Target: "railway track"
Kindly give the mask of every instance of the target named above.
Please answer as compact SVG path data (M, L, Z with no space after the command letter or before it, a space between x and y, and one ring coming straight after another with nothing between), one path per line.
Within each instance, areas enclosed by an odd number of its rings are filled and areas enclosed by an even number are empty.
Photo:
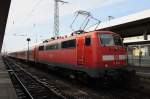
M112 88L100 88L102 87L96 88L92 88L87 86L81 85L73 85L71 86L67 85L66 87L66 81L65 83L61 83L61 81L53 79L51 76L52 75L44 74L40 71L33 69L32 71L31 67L27 66L23 66L26 64L16 63L14 62L16 61L12 61L18 68L17 64L30 73L37 79L41 82L48 86L48 87L52 89L56 92L60 94L66 98L67 99L150 99L150 96L144 93L140 93L140 91L124 89ZM26 99L28 99L27 97ZM43 97L42 99L44 99Z
M45 84L39 80L37 79L33 76L22 69L18 67L9 61L5 59L5 63L7 66L10 75L12 80L15 85L17 94L19 99L66 99L66 97L65 97L59 93L55 91L52 89L51 89Z
M84 92L81 90L75 89L71 87L73 86L69 86L58 80L53 79L53 77L51 76L46 76L48 75L44 73L44 74L39 71L38 70L34 71L36 69L31 69L30 67L26 67L26 69L23 65L25 64L15 64L17 63L13 61L13 62L15 65L15 66L19 67L19 65L22 65L22 67L20 67L22 70L27 71L29 75L34 75L34 78L39 80L39 81L43 83L48 87L55 92L60 94L66 99L93 99L92 97L85 92ZM22 68L23 67L25 68Z

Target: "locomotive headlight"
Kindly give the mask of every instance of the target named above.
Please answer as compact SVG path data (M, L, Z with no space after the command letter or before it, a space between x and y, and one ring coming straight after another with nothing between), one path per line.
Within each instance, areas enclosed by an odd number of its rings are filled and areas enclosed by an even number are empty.
M106 67L108 67L108 64L103 65Z
M119 55L119 60L126 60L127 58L127 56L125 55Z
M102 58L103 61L113 61L114 59L114 55L103 55Z

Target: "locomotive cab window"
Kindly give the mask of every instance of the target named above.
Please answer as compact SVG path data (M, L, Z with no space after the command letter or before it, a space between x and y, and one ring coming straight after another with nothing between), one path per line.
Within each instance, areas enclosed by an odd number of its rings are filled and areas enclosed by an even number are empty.
M85 45L87 46L91 45L91 37L86 37L85 40Z
M119 36L114 36L114 41L115 45L123 46L121 45L123 45L123 41L122 40Z
M44 50L44 46L39 46L39 51L40 51Z

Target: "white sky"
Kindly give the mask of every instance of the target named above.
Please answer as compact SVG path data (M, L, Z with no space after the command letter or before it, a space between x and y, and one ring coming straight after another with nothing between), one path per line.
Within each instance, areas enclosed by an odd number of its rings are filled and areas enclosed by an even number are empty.
M4 51L4 49L8 51L8 52L13 51L20 49L27 48L27 43L26 38L29 37L31 38L31 45L35 43L36 41L36 36L38 40L38 41L42 41L42 40L50 38L53 34L52 35L53 29L53 21L54 9L53 4L54 6L54 0L10 0L12 1L11 5L5 33L3 48ZM85 10L87 11L100 8L114 4L115 4L126 1L127 0L63 0L69 2L68 4L60 5L60 29L62 33L61 35L72 32L71 31L71 29L69 27L70 24L68 24L64 21L73 20L74 16L74 12L78 10ZM97 13L98 16L102 15L101 13ZM27 35L25 36L19 36L20 35ZM13 35L15 34L18 35L18 36ZM65 19L68 18L68 20Z
M54 1L52 0L12 0L7 25L5 34L4 43L3 49L5 49L8 51L14 51L20 49L26 48L27 45L26 38L29 37L31 38L31 44L35 43L35 37L38 32L38 41L48 38L54 34L50 34L53 30L53 17L54 9L53 4L54 6ZM80 9L85 10L92 9L100 7L111 4L113 3L123 1L121 0L88 0L88 3L87 0L64 0L70 3L62 5L60 5L60 17L69 16L73 16L75 11L79 10ZM24 36L19 36L20 35L27 35L26 37ZM14 34L19 35L17 36L13 36L15 35ZM41 30L38 29L41 28ZM42 36L42 38L39 37ZM49 33L45 33L46 32L47 32Z

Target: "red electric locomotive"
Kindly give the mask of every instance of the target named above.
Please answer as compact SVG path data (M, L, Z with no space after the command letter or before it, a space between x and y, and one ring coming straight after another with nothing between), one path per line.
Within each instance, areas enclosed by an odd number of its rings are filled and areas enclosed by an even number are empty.
M56 39L52 38L54 39L48 40L48 41L35 46L30 50L30 55L29 60L33 62L36 62L46 64L50 67L57 69L64 69L76 74L85 74L93 78L101 78L106 76L109 77L124 75L125 72L122 71L127 71L126 68L126 51L124 46L123 45L121 37L117 34L109 31L93 31L91 32L85 32L75 33L72 35L68 37L60 37ZM22 52L18 52L10 54L12 56L18 58L26 59L27 57L27 50L26 52L25 50L23 55L23 50Z

